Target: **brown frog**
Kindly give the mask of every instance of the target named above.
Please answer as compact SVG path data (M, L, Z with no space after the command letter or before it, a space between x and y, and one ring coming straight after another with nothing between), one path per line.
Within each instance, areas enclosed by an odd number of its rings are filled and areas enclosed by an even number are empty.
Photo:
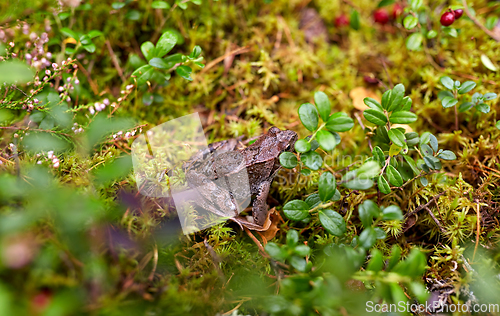
M242 147L241 138L210 144L207 150L198 153L185 165L187 182L190 187L198 191L200 198L195 203L207 210L220 216L233 218L241 212L241 208L249 204L249 197L253 196L252 213L253 223L248 222L246 227L262 227L267 219L268 211L267 199L272 181L280 169L279 156L283 151L292 151L298 135L294 132L287 130L283 131L276 127L271 127L267 134L261 136L253 143L247 147ZM236 220L241 226L242 220Z

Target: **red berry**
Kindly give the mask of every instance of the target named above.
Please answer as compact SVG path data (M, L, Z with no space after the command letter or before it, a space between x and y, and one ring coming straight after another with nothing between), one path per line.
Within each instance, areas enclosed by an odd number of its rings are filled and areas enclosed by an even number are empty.
M336 27L340 28L343 27L348 26L350 24L349 20L346 15L342 14L336 18L334 22Z
M384 9L383 8L381 9L375 10L373 14L375 22L383 25L388 23L389 21L389 16L388 12Z
M455 19L457 20L458 19L462 16L464 11L462 10L464 9L458 9L453 11Z
M455 15L451 12L446 12L441 16L440 23L444 26L450 26L455 20Z
M398 3L396 3L393 7L392 11L392 15L393 19L398 19L396 18L402 14L404 9L402 5Z

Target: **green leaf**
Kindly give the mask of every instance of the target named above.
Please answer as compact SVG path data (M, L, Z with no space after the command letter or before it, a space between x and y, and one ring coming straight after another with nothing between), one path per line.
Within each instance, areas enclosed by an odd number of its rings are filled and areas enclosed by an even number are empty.
M314 131L318 126L318 112L315 106L310 103L304 103L299 107L298 111L299 117L303 125L310 131Z
M481 61L486 68L492 71L496 72L498 69L491 61L489 57L484 54L482 54L480 60L481 58Z
M70 29L66 27L64 27L60 29L60 32L67 37L68 37L72 38L76 40L78 39L78 35L73 31Z
M379 176L377 182L379 191L385 194L389 194L391 191L391 189L387 181L383 176Z
M330 115L331 107L331 105L327 95L324 92L318 91L314 94L314 100L320 116L324 122L327 122Z
M427 186L429 182L428 182L427 178L423 177L420 178L420 182L423 186Z
M460 113L465 112L471 109L474 105L474 103L470 102L465 102L461 104L460 104L458 108L458 110Z
M149 65L153 66L153 67L161 69L165 69L169 68L169 66L163 59L156 57L155 57L150 60L149 61Z
M322 173L319 179L318 186L320 199L324 202L330 200L333 196L336 190L336 183L335 178L332 173L328 172L323 172L325 173Z
M151 60L152 57L153 59L155 52L155 47L153 43L149 41L145 41L141 46L141 51L145 57L147 61Z
M390 102L392 91L393 90L386 90L382 96L381 100L381 104L382 108L387 110Z
M349 130L354 126L354 122L353 119L346 114L342 112L338 112L331 115L328 120L325 127L330 131L335 132L344 132Z
M394 124L407 124L415 122L417 119L417 115L411 112L407 111L399 111L397 112L393 112L389 118L389 121Z
M305 272L307 268L307 263L305 259L294 255L295 256L291 256L289 260L290 260L290 264L296 269L301 272Z
M374 158L379 164L380 167L383 167L385 164L385 156L382 150L379 146L375 146L372 152L372 154Z
M265 249L268 254L274 259L280 261L284 261L288 256L288 255L287 251L275 243L271 242L270 242L266 244Z
M445 76L440 78L440 81L443 85L444 86L450 90L454 90L455 89L454 84L454 80L449 77Z
M458 100L453 97L451 97L447 96L441 100L442 106L445 108L447 108L455 106L458 102Z
M319 170L323 164L323 160L321 156L317 153L313 151L311 151L301 155L301 160L304 164L307 167L313 170Z
M367 270L377 272L381 271L384 265L383 256L381 251L377 249L373 249L371 252L371 258L367 266Z
M497 94L495 93L486 93L483 97L485 98L483 99L487 101L492 100L497 98Z
M417 32L412 34L407 38L406 42L406 46L408 50L413 51L419 50L421 48L423 40L423 36L421 33Z
M457 158L455 154L455 153L449 150L445 150L439 154L438 155L437 157L442 159L445 160L455 160Z
M367 97L362 101L369 107L373 109L378 110L381 112L383 112L383 109L380 103L374 99L372 98Z
M285 204L283 208L285 216L290 219L296 221L300 221L308 217L309 216L308 209L309 211L309 206L306 202L299 200L292 200Z
M405 134L406 142L406 143L408 147L412 147L418 145L420 139L418 133L414 132L410 132Z
M404 155L403 156L403 157L408 164L412 170L414 174L415 175L417 175L421 172L418 169L416 164L414 160L410 156Z
M316 193L309 195L305 200L305 202L308 204L310 209L311 209L317 206L322 202L320 198L319 194Z
M403 84L399 83L392 90L391 97L387 110L390 111L394 111L400 108L401 103L404 97L405 92L405 88Z
M360 18L359 14L357 10L353 9L350 16L350 27L355 30L359 30L360 28Z
M418 22L418 18L412 15L409 15L404 18L403 23L404 27L408 30L412 30L413 28L417 26Z
M463 83L458 90L459 95L460 94L464 94L468 92L469 92L476 87L476 83L472 81L467 81Z
M24 63L17 59L10 58L9 60L0 62L0 83L11 84L17 83L19 84L23 84L33 80L34 74L31 68Z
M375 231L373 227L369 227L365 229L364 229L359 236L359 244L362 248L366 249L370 249L375 243L377 239L377 236Z
M133 21L137 21L139 20L141 15L139 11L135 10L130 10L125 14L125 18L126 18Z
M366 109L363 113L365 119L374 124L379 126L384 125L387 123L387 118L385 114L382 111L374 109Z
M303 245L298 245L294 248L294 252L298 255L304 257L310 255L311 251L310 247L302 244Z
M490 111L490 106L484 103L479 103L481 104L476 105L476 109L479 111L483 113L489 113Z
M393 271L400 274L404 276L417 277L421 277L425 270L427 263L427 261L425 256L419 249L413 248L407 258L403 261L401 261L394 267Z
M399 261L401 257L401 248L397 245L396 244L392 246L391 251L391 255L389 259L386 271L391 271L396 265Z
M427 37L428 39L432 39L434 38L438 35L437 31L433 30L431 30L427 33Z
M496 128L500 130L500 121L497 121L495 127L496 125Z
M119 2L113 2L115 3L111 3L113 4L111 5L113 9L117 10L123 8L126 4L127 3Z
M96 49L96 48L95 44L91 43L89 44L81 46L87 51L90 53L94 53Z
M449 27L442 27L442 29L445 34L455 38L457 38L458 34L457 30L455 28Z
M371 160L373 161L368 161L364 163L361 167L356 170L356 176L360 179L370 179L376 176L380 173L380 167L379 162Z
M372 226L373 218L377 218L380 214L380 209L376 203L371 200L366 200L361 204L359 205L358 210L359 216L361 221L363 225L363 227L367 228Z
M436 152L438 151L438 141L436 137L432 134L430 134L429 137L431 147L435 153Z
M325 150L326 151L330 151L334 149L337 144L337 141L333 134L329 132L324 130L321 130L317 132L316 137L321 148Z
M175 70L178 75L187 80L191 81L193 80L190 76L191 72L192 74L192 70L190 67L183 65L179 66L175 69Z
M335 236L341 237L346 231L346 224L344 219L341 215L334 211L330 209L326 209L318 212L320 222L327 232Z
M409 2L410 6L413 11L417 11L421 8L423 4L423 0L410 0Z
M439 100L441 100L445 98L446 97L454 97L453 93L447 90L443 90L439 92L438 95Z
M405 140L405 135L398 129L393 128L388 131L388 136L391 141L396 145L400 147L404 147L406 145Z
M401 210L398 206L394 205L392 205L383 209L382 213L383 215L382 220L403 220L403 215Z
M163 1L153 1L151 5L151 8L156 9L170 9L170 6L167 2Z
M154 68L152 66L148 65L144 65L134 71L131 76L137 78L137 82L139 86L145 83L150 80L154 72Z
M395 0L382 0L378 3L377 8L381 8L382 7L391 5L391 4L395 3Z
M304 153L310 151L311 149L311 145L307 140L303 139L298 139L300 140L296 141L294 146L297 153Z
M431 156L426 156L423 158L426 165L431 169L437 170L441 169L441 164L438 158Z
M431 147L426 144L424 144L420 146L421 148L421 153L425 156L433 156L434 152L431 148Z
M169 31L164 32L158 41L156 45L155 53L156 57L162 58L163 57L169 52L170 52L177 42L177 36L174 32L169 30Z
M403 111L410 111L412 104L412 100L409 96L405 96L407 97L404 97L402 102L402 106L400 110Z
M293 153L289 152L284 152L280 154L279 159L280 163L284 168L291 169L297 166L298 162L297 158Z
M397 187L401 187L403 184L403 180L399 172L391 165L389 165L386 170L386 174L390 183L395 186Z
M296 246L299 241L299 236L297 231L292 229L291 229L287 231L286 241L287 245L291 247Z
M363 179L355 178L345 183L344 182L343 186L350 189L355 190L367 190L373 187L374 183L373 180L369 179Z
M195 45L197 46L194 46L192 51L190 55L191 58L197 58L201 55L202 51L201 47L199 45Z

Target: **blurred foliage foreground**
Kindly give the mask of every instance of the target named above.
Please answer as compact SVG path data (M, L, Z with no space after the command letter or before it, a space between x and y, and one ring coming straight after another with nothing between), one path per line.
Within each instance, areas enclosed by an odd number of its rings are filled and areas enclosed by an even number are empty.
M1 1L0 6L0 238L0 315L358 315L380 312L384 304L458 306L451 314L497 314L468 310L476 304L499 304L500 125L497 121L500 54L498 19L500 4L495 1L425 1L220 0L118 1L70 0ZM149 198L139 194L133 174L130 153L133 140L153 126L198 111L209 141L261 135L272 126L296 131L300 137L293 152L279 157L283 168L272 186L273 223L266 232L249 231L229 222L184 237L170 198ZM440 16L455 9L466 12L451 25L441 26ZM395 314L411 314L408 310L390 310Z

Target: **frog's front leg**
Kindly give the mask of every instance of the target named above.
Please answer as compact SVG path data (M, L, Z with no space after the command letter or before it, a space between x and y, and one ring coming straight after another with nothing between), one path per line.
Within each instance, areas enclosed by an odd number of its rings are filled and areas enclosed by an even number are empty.
M262 182L258 188L258 192L256 198L253 203L252 208L252 215L255 223L261 226L263 226L266 220L269 207L267 204L267 200L269 192L271 185L272 179L269 179Z

